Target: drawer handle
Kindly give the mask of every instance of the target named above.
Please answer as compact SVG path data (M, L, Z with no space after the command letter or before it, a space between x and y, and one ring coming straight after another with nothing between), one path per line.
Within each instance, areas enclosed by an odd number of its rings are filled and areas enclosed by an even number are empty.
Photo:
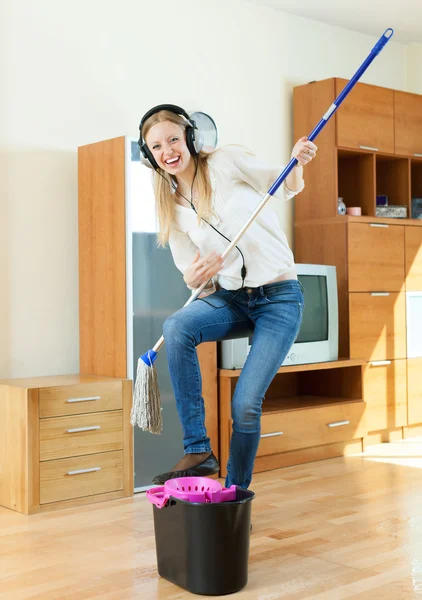
M360 145L360 148L366 150L373 151L377 151L375 152L379 151L379 149L375 147L366 146L364 145Z
M72 471L67 472L67 475L71 476L74 475L82 474L87 473L99 471L101 470L101 467L95 467L93 468L83 469Z
M372 291L371 296L378 297L382 297L380 296L387 297L391 294L388 292L373 292Z
M422 153L414 153L414 156L417 157L422 157Z
M77 428L69 429L65 431L68 433L72 433L90 431L99 430L100 428L99 424L98 426L93 426Z
M370 223L369 226L372 227L384 228L388 228L389 226L388 224L376 223Z
M381 360L379 361L373 361L369 363L370 365L375 367L378 366L389 365L391 364L391 360Z
M335 422L331 423L328 423L327 426L331 428L350 424L350 421L348 420L344 420L342 421Z
M274 432L265 434L261 434L260 438L265 438L279 436L283 435L283 432L279 431L280 432Z
M85 397L83 398L72 398L67 400L67 403L83 402L100 400L100 397Z

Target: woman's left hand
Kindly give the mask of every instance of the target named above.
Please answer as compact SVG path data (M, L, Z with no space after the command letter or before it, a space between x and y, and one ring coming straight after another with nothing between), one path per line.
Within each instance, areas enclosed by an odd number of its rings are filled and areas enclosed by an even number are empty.
M312 142L307 140L306 136L299 139L294 146L291 155L292 158L297 158L299 166L305 166L310 163L315 156L318 149L316 145Z

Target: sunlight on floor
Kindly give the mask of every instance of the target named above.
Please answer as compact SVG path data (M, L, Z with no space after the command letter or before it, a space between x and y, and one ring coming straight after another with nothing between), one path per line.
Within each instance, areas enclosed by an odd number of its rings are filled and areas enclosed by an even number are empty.
M367 446L365 450L361 455L366 459L375 462L387 463L418 468L422 468L422 437L416 437L392 442L378 444Z

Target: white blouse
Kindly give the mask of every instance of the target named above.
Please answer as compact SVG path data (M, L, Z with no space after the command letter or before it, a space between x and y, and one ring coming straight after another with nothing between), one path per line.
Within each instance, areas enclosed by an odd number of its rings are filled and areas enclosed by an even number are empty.
M212 203L214 216L207 220L230 240L234 238L251 215L283 169L275 168L261 162L244 148L237 146L227 146L215 151L209 158L208 163L213 194ZM267 203L236 245L243 251L247 271L244 287L257 287L265 284L286 273L294 268L294 258L285 234L281 229L277 215ZM173 259L178 269L184 274L194 259L197 250L203 256L213 251L221 255L230 243L225 240L204 221L198 222L198 218L194 210L177 204L176 213L176 223L170 230L169 244ZM242 283L241 271L243 258L235 247L227 257L220 271L214 279L223 288L232 290L241 287ZM304 184L296 191L289 190L284 181L274 196L289 200L302 191Z

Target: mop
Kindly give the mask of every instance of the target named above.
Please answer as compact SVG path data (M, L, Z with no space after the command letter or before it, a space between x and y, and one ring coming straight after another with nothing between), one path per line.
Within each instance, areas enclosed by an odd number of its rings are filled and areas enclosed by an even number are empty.
M133 402L130 419L132 425L138 425L142 430L157 434L161 433L163 427L159 388L154 363L160 350L163 346L165 341L162 335L153 348L138 358L137 372L133 395ZM388 28L375 45L368 56L307 138L310 142L314 140L367 69L392 36L394 32L392 28ZM235 246L263 208L298 162L296 158L292 158L280 175L276 180L245 224L223 253L222 257L223 261ZM207 284L205 281L201 286L194 291L184 306L185 307L197 299Z

